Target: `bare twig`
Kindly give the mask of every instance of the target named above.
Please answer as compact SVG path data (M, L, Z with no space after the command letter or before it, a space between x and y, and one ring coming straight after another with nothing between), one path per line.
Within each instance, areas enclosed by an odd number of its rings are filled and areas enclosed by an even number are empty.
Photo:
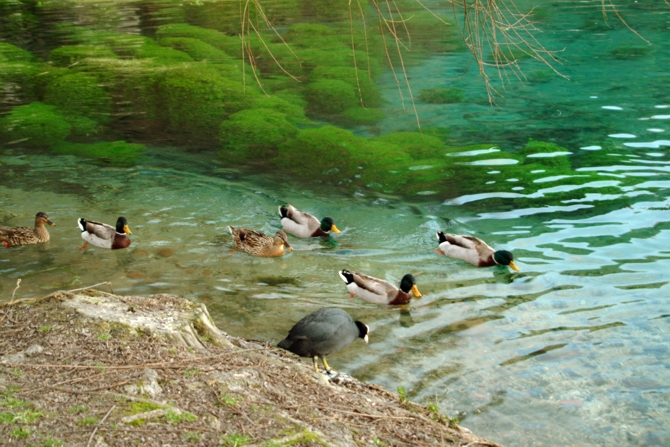
M109 410L103 418L96 426L94 430L91 434L88 441L87 446L88 447L91 443L94 436L98 430L98 429L105 421L110 414L114 409L117 405L115 403Z
M17 281L16 286L12 294L11 301L15 300L14 299L15 294L18 289L19 289L21 281L21 279L20 277Z

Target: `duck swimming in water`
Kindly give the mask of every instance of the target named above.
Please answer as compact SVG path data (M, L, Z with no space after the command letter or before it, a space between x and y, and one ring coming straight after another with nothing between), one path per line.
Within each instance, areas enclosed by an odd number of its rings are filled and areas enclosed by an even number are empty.
M0 242L7 248L14 246L36 244L44 243L50 241L50 235L45 226L45 224L52 226L56 225L49 219L47 212L38 212L35 217L35 228L25 227L0 227Z
M495 250L479 238L469 236L445 233L438 231L436 233L440 249L436 249L436 253L465 261L475 266L481 267L485 267L497 265L503 265L511 267L515 271L519 270L513 261L513 255L510 251L504 250Z

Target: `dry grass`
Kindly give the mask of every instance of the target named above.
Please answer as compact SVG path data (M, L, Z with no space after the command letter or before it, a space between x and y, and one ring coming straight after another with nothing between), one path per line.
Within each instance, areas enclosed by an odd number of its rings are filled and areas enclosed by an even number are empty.
M399 445L492 446L496 445L461 429L445 417L378 387L345 377L329 382L312 370L310 363L260 341L250 341L229 337L235 348L220 348L210 345L206 351L195 352L175 347L163 340L145 335L130 335L123 327L84 317L60 303L71 295L60 292L30 303L22 302L1 308L5 318L0 325L0 428L3 445L69 445L207 445ZM180 298L164 295L147 297L122 297L123 303L132 303L132 312L149 312L183 304ZM147 385L152 374L162 391L152 396Z

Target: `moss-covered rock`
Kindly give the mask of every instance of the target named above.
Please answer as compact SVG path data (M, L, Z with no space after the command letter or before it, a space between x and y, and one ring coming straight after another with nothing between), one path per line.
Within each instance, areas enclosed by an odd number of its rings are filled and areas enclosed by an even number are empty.
M44 102L58 107L61 112L88 117L102 124L110 123L112 111L112 100L108 93L100 84L99 80L94 76L84 73L71 73L54 80L46 86L44 94Z
M293 123L306 122L307 120L304 113L304 107L306 103L298 97L287 96L271 96L261 95L252 101L251 109L271 109L284 115L286 119Z
M572 152L554 143L534 140L531 139L526 146L522 148L519 154L525 157L524 163L529 164L534 163L561 169L571 169L571 163L568 156L572 154Z
M392 144L397 146L407 153L414 159L438 158L443 157L447 151L447 149L443 142L437 137L417 132L398 132L389 134L376 138L376 140L383 143Z
M160 46L152 39L144 36L124 34L111 34L104 37L103 41L107 45L117 54L126 57L145 59L152 59L154 62L167 65L182 62L192 62L193 58L186 53L173 48Z
M385 114L382 109L372 108L355 107L346 110L342 113L350 125L367 125L372 124L385 118Z
M139 144L130 143L123 141L116 141L114 142L103 142L91 144L65 143L61 143L56 145L51 149L55 152L61 154L75 155L81 157L102 160L113 165L122 166L134 165L146 146Z
M234 114L221 124L220 129L221 152L225 154L227 159L234 162L244 160L259 160L268 159L277 155L278 146L297 134L298 130L291 122L286 119L286 115L275 110L263 109L249 109Z
M296 138L279 145L278 156L272 161L279 166L288 169L297 175L307 180L324 179L330 181L335 181L351 176L354 171L351 166L353 152L361 152L365 146L366 140L354 136L351 132L331 126L327 126L315 129L306 129L299 132Z
M18 104L30 102L39 99L39 74L43 73L45 69L40 63L34 63L23 61L4 61L0 60L0 105L5 104L12 106Z
M445 104L462 102L464 97L465 92L461 89L449 87L442 87L438 88L424 89L419 92L419 101L435 104Z
M219 63L223 64L232 62L233 58L224 51L200 40L194 38L184 37L167 37L159 40L158 43L163 46L170 47L185 53L189 55L194 61L208 61L214 63Z
M15 141L24 140L21 144L34 147L47 146L52 146L64 141L70 134L72 125L66 121L62 115L56 111L56 107L39 102L33 103L16 107L5 117L0 120L0 137L5 141Z
M193 64L188 66L167 71L164 78L160 82L158 86L158 96L163 99L163 106L160 111L170 129L188 138L217 139L219 135L219 124L230 115L248 108L260 96L257 90L252 87L230 79L221 77L217 71L201 64Z
M346 82L351 85L355 92L362 100L364 107L380 107L383 103L383 98L377 87L371 79L367 72L351 67L343 67L321 66L314 69L309 78L314 81L325 80L338 80Z
M308 102L308 106L310 110L316 113L334 114L343 112L358 105L358 99L355 94L354 89L349 83L338 80L323 80L309 84L305 90L305 97Z
M28 51L22 49L14 45L4 42L0 42L0 62L29 62L37 60L37 57L32 53Z
M176 23L158 27L156 31L156 38L179 37L197 39L225 52L234 57L240 57L242 47L239 37L235 37L229 36L214 29L209 29L184 23Z
M83 45L66 45L52 50L49 55L49 62L56 66L64 67L68 67L87 58L117 58L118 56L109 48L105 46Z

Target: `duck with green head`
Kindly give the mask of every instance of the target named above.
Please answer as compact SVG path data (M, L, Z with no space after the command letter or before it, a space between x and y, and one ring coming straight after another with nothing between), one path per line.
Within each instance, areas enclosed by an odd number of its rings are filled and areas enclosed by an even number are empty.
M120 249L128 247L131 243L131 239L127 235L132 234L128 226L127 218L123 217L119 217L115 226L95 221L87 220L83 218L78 218L78 225L81 231L81 236L85 243L78 249L83 250L89 244L102 248L109 249Z
M336 233L341 233L334 223L333 219L329 217L325 217L320 221L313 215L300 211L290 204L287 206L279 206L279 213L281 217L280 221L284 230L288 233L300 238L321 237L329 236L329 232L332 231Z
M438 240L439 248L434 251L439 254L462 260L479 267L485 267L497 265L510 266L514 271L519 271L513 260L513 255L510 251L504 250L495 250L479 238L463 235L444 233L438 230L436 234Z
M417 298L422 296L416 284L414 276L410 274L403 275L399 288L387 281L359 273L353 273L347 270L342 270L338 273L345 283L351 298L356 296L374 304L395 305L407 304L412 298L411 292Z

